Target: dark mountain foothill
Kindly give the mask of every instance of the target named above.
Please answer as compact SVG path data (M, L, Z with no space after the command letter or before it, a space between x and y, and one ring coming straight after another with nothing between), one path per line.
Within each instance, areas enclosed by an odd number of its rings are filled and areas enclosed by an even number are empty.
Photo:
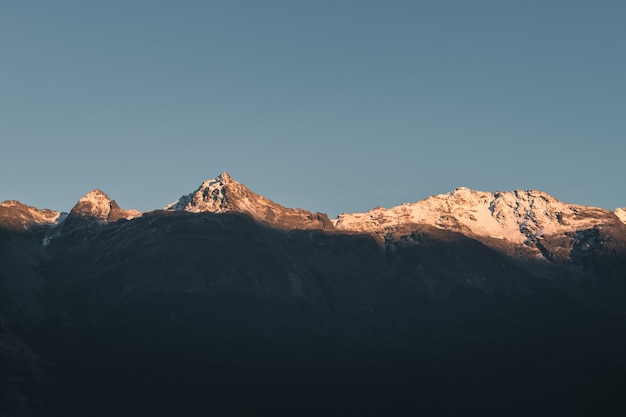
M224 174L163 210L141 213L121 209L102 192L89 193L66 218L56 211L41 215L33 208L0 206L0 416L171 416L415 416L625 415L626 375L626 226L612 213L592 208L585 217L541 193L517 194L521 202L535 197L554 205L547 215L493 210L508 234L519 221L520 237L497 236L495 223L481 229L468 214L485 223L480 204L494 208L510 195L476 195L464 188L449 194L466 209L448 208L449 213L414 222L422 214L412 207L344 216L331 222L326 215L288 209L255 194Z

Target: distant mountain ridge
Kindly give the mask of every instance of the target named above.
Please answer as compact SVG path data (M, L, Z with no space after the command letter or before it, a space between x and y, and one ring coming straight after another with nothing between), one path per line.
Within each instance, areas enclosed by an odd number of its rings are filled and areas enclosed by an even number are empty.
M535 248L537 242L547 235L568 233L604 225L626 224L626 208L618 208L613 212L599 208L561 202L548 194L538 190L521 190L491 193L460 187L448 193L432 196L414 203L407 203L387 209L378 207L363 213L343 213L333 220L323 213L285 207L252 191L232 178L226 171L215 178L204 181L194 192L184 195L164 208L165 211L183 211L193 213L218 213L237 212L246 214L263 223L284 229L303 229L334 230L346 233L371 233L379 235L413 224L423 224L484 239L500 239L514 245L523 245ZM42 210L14 201L5 201L0 206L0 215L14 226L27 227L31 225L54 225L67 219L71 221L87 220L105 223L136 218L144 214L136 210L124 210L102 190L94 189L82 197L72 209L69 215L51 210Z
M33 225L43 224L46 225L54 224L58 221L65 219L60 212L48 209L39 209L35 207L27 205L15 200L5 200L0 205L0 225L12 228L22 228L26 229Z

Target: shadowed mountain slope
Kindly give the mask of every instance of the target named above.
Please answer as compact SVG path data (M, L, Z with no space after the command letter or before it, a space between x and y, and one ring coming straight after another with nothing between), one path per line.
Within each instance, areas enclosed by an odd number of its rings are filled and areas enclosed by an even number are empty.
M553 211L526 212L525 219L551 233L532 232L533 239L522 242L479 234L463 227L445 229L441 224L415 223L413 216L370 230L337 230L304 211L291 211L264 199L222 174L166 209L137 216L115 215L117 205L100 191L78 203L67 221L21 223L24 207L0 218L0 397L0 414L66 416L99 415L333 416L422 415L622 415L626 410L621 397L626 385L626 230L612 213L596 209L561 216L562 229L549 229L545 224L560 225L557 214L573 208L534 192L524 195L543 200ZM484 195L462 191L464 202L452 195L440 212L462 223L482 214Z

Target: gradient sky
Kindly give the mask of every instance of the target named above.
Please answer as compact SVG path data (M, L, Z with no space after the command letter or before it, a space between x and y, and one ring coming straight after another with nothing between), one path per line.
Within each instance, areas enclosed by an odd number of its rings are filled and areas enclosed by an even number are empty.
M626 205L626 1L416 1L235 1L22 1L0 2L0 200L15 199L37 207L68 211L85 192L100 187L124 208L157 209L196 189L202 181L226 171L256 192L286 206L326 212L329 216L415 201L462 186L482 190L541 189L562 200L612 209Z

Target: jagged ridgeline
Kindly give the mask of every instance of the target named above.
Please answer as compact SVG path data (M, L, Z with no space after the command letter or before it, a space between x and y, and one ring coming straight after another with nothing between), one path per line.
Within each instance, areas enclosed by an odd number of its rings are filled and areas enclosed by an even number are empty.
M224 172L163 209L144 213L123 209L100 190L89 191L68 213L37 209L12 200L0 203L0 416L179 415L249 416L445 415L626 415L626 230L624 209L609 210L561 202L541 191L482 192L464 188L396 207L329 218L325 214L287 208L253 192Z

